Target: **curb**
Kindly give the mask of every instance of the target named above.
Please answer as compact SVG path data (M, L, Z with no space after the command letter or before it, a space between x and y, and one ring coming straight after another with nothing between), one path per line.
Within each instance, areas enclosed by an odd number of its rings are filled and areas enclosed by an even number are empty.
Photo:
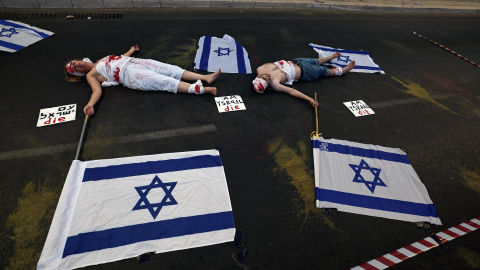
M382 270L399 263L405 260L427 251L440 245L432 238L428 237L397 250L386 254L377 258L355 267L350 270ZM480 228L480 217L475 218L443 231L435 234L438 239L443 243L447 242L474 231Z
M0 10L3 8L19 8L26 9L57 8L93 9L102 8L114 9L117 8L150 8L154 7L161 8L252 8L279 9L313 9L339 11L357 11L380 12L432 13L472 14L480 14L480 9L462 9L440 8L424 8L389 6L348 5L340 4L327 4L303 2L287 2L265 1L205 0L0 0Z

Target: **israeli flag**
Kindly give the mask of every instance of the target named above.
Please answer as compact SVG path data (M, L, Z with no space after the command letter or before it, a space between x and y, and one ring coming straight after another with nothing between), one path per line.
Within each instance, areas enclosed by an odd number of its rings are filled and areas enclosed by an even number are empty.
M399 149L385 147L332 139L314 138L313 143L314 169L316 193L316 207L321 208L335 208L339 211L413 222L429 222L433 224L442 225L436 209L429 197L427 190L419 178L409 161L405 153Z
M38 41L49 37L55 33L48 31L38 28L22 23L14 21L6 20L0 20L0 50L13 53Z
M355 51L329 47L310 43L309 46L313 49L319 54L319 58L323 58L331 55L336 52L340 52L342 54L337 58L323 65L329 65L340 68L346 67L350 62L355 61L357 65L349 72L370 73L375 73L386 74L372 59L369 52L361 51Z
M77 160L73 161L66 180L37 269L72 269L134 257L149 252L159 253L204 246L233 241L235 233L234 219L221 158L216 150L164 154L82 162Z
M202 36L199 41L199 47L195 59L195 69L211 72L216 72L220 67L223 73L233 73L250 74L252 73L247 51L230 36L225 34L223 39L209 36Z

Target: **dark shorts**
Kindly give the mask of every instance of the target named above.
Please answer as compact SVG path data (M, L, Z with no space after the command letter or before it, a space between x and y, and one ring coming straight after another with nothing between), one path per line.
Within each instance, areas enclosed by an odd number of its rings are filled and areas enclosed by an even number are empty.
M299 79L308 81L312 81L317 79L321 77L327 76L329 72L329 69L324 66L319 66L319 64L318 59L314 58L295 58L294 60L293 58L293 63L297 64L301 69L302 73Z

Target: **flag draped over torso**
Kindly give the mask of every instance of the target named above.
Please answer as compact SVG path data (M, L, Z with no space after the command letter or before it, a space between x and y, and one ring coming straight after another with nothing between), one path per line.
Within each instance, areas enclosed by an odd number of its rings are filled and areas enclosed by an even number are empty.
M247 51L229 35L225 35L222 39L216 37L206 36L202 36L199 41L199 47L195 59L195 69L205 71L214 72L221 68L222 73L234 73L251 74L251 67Z
M350 63L355 60L356 64L355 67L349 72L371 73L375 73L386 74L372 59L369 52L361 51L357 51L347 50L314 44L310 42L309 46L313 49L319 54L319 58L323 58L331 55L337 52L342 53L339 57L332 60L329 62L323 64L325 65L329 65L340 68L346 67Z
M37 269L71 269L134 257L147 252L160 253L233 241L235 230L231 205L221 158L216 150L164 154L83 162L74 160L67 177Z
M22 23L14 21L6 20L0 20L0 50L13 53L38 41L49 37L55 33L49 31L34 27L27 24Z
M318 208L335 208L340 211L413 222L429 222L433 224L441 225L441 221L425 187L414 170L405 153L399 149L385 147L332 139L314 138L313 143L314 166L316 195L316 204Z

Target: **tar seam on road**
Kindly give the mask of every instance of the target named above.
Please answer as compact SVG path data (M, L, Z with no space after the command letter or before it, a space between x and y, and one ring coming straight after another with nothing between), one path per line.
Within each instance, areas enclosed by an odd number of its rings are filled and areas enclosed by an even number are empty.
M400 105L422 102L423 100L419 98L408 98L410 99L405 99L392 101L375 103L371 103L370 106L373 108L379 108L395 106ZM456 95L450 94L445 94L441 95L435 95L429 96L433 99L436 100L449 98L454 97L456 97Z
M215 125L211 124L202 126L183 128L166 130L133 135L128 136L118 139L114 138L92 141L95 147L111 145L113 140L117 144L136 142L166 138L185 135L216 131L217 129ZM61 152L71 151L76 149L78 143L69 143L67 144L63 144L51 146L9 151L5 152L0 152L0 160L7 160L51 154Z

